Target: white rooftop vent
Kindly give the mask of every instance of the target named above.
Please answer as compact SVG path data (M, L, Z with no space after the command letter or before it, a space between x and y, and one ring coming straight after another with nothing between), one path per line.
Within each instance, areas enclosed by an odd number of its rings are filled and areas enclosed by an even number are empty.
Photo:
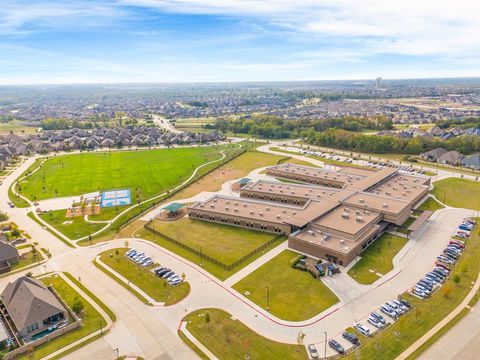
M383 203L382 206L384 208L388 208L388 204L387 203Z
M238 206L238 202L235 202L234 205L237 206Z
M227 200L226 203L227 204L231 203Z
M363 222L364 219L362 218L364 217L358 216L356 218L357 223L358 222Z
M309 232L307 233L313 236L317 235L316 234L315 231L311 230L306 231Z
M359 201L360 203L364 203L365 200L362 198L360 198Z
M276 215L276 218L279 219L280 219L280 215Z
M260 212L259 215L262 216L263 216L263 212Z
M238 212L238 208L234 208L234 212Z
M340 243L343 244L345 243L345 240L344 239L340 239Z
M286 211L285 208L284 210L283 208L282 213L284 213L285 215Z
M216 203L217 201L217 199L213 199L213 202Z
M344 211L348 213L350 210L349 208L344 208Z
M361 212L358 210L355 211L356 215L359 215Z
M342 218L347 219L349 218L349 213L345 212L341 214Z
M254 212L253 210L252 210L250 210L250 214L252 214L253 216Z
M294 211L293 210L292 215L296 215L296 211Z
M266 211L269 211L270 209L270 207L266 207Z
M228 211L229 209L229 207L225 207L225 211Z

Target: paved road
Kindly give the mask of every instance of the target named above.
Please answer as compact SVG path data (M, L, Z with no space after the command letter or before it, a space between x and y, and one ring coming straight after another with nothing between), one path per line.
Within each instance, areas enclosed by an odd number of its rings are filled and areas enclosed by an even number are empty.
M328 331L329 337L335 336L356 321L363 321L366 315L385 301L395 297L409 287L432 266L434 259L444 246L461 218L471 215L471 211L448 208L436 212L427 223L423 232L419 238L410 240L403 251L394 259L395 269L371 286L360 286L344 275L326 281L341 299L340 303L309 320L297 323L285 321L276 318L234 291L230 287L241 275L223 282L216 279L199 267L151 243L134 239L120 239L91 247L73 249L69 248L26 216L26 209L9 209L4 200L0 204L0 210L8 212L13 220L22 228L27 230L42 247L48 248L53 255L46 265L35 269L36 274L52 270L69 272L75 276L114 311L118 318L110 333L103 338L71 354L68 359L114 359L113 350L118 347L120 354L138 355L148 359L193 359L196 355L177 337L177 329L184 314L200 308L217 307L227 311L259 333L275 340L291 343L295 343L297 334L301 330L306 334L305 343L323 344L324 331ZM93 266L92 261L99 252L124 245L126 240L132 246L151 254L158 262L186 275L192 289L188 297L178 304L167 307L147 307L124 288ZM1 199L7 199L8 186L28 165L28 161L6 179L0 187ZM15 275L0 278L0 288L19 276ZM269 260L280 248L257 260L257 265ZM248 274L254 267L246 267L242 275ZM300 157L303 161L309 158Z

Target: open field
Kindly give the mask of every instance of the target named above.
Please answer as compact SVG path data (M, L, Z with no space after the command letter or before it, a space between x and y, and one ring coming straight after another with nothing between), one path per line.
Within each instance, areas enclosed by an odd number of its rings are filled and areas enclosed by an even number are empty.
M3 123L0 124L0 135L4 135L8 134L12 132L17 135L25 135L32 134L36 133L37 127L26 126L24 125L19 121L13 121L5 124Z
M40 359L82 338L99 329L106 326L106 321L85 299L61 278L57 274L41 279L44 284L48 285L52 285L62 299L71 307L76 300L80 299L84 305L84 309L81 317L83 320L83 326L44 344L36 348L33 353L24 355L15 359Z
M214 354L218 359L236 359L241 360L246 359L247 353L250 359L280 359L284 360L295 359L308 359L305 348L301 345L300 349L297 345L279 343L268 339L256 333L238 320L234 320L229 313L218 309L201 309L188 314L183 320L188 322L187 329L191 334ZM296 339L292 339L292 343L296 341ZM206 321L207 317L211 320Z
M124 256L125 252L129 249L123 248L106 250L100 254L100 260L112 269L127 279L133 284L141 289L156 301L163 302L167 305L174 304L184 299L188 294L190 290L190 285L186 282L174 287L169 286L165 280L157 277L150 271L153 265L146 268L139 266ZM116 253L117 249L119 253L117 257Z
M229 146L217 146L215 147L197 147L154 150L120 151L87 153L66 155L51 158L45 162L41 168L20 183L22 194L30 199L35 200L66 196L79 195L94 191L112 189L131 188L133 201L138 198L146 198L165 191L169 188L187 179L196 167L204 163L217 159L221 156L219 152ZM31 170L35 168L36 163Z
M186 216L176 221L163 221L155 220L149 225L156 230L176 240L184 243L189 246L226 264L232 263L274 238L276 235L253 230L226 225L188 219ZM199 256L161 237L141 228L135 236L149 240L174 252L192 262L202 267L220 279L225 279L262 255L281 243L285 239L281 238L276 242L230 271L226 270L221 267L203 259Z
M466 208L474 210L480 210L480 182L478 182L457 178L447 178L442 180L437 181L433 184L434 186L432 193L438 200L449 206L455 207Z
M408 241L408 239L390 234L384 234L372 244L361 254L361 258L353 267L349 269L348 274L358 282L362 284L370 284L381 278L375 273L386 274L393 269L392 259L403 247Z
M86 236L99 230L103 228L107 224L97 223L90 223L85 221L83 217L75 217L65 218L66 210L55 210L46 212L40 216L42 219L62 233L69 238L73 240Z
M235 179L244 177L253 170L266 166L274 165L283 157L254 151L247 151L241 155L197 181L191 184L187 187L173 196L170 200L182 199L189 198L203 191L218 191L223 183Z
M444 206L434 199L430 197L418 207L418 210L424 211L426 210L433 211L433 212L441 209L445 207Z
M379 335L371 338L362 338L364 345L354 353L344 358L347 359L383 359L387 360L395 358L440 321L462 302L466 295L470 292L472 284L476 281L480 270L480 263L478 259L480 255L480 229L477 228L468 243L466 248L452 272L451 276L437 293L433 294L430 299L426 301L406 294L405 298L414 305L414 310L403 316ZM454 280L456 274L461 278L457 284Z
M269 309L270 313L281 319L291 321L302 321L310 318L327 309L339 301L335 294L321 281L312 277L310 273L296 269L291 267L293 261L297 258L298 254L289 250L285 250L249 275L234 285L233 288L250 300L263 308L266 308L266 292L268 286L269 296ZM249 292L248 296L245 292Z

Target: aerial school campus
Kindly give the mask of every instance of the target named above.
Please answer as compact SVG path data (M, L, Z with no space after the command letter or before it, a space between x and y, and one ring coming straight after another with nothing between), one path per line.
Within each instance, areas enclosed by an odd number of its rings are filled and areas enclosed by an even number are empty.
M392 161L379 166L360 153L354 157L334 151L335 163L325 150L293 141L272 143L223 137L217 141L200 144L68 152L17 158L2 181L3 209L8 216L3 225L5 247L0 253L8 266L0 279L2 307L2 342L4 358L120 358L124 356L151 359L165 354L177 359L204 358L294 359L352 357L366 359L417 358L451 320L458 321L478 299L480 239L476 221L479 209L480 183L472 176L436 169L406 167ZM459 201L458 186L465 190L464 208L450 206Z

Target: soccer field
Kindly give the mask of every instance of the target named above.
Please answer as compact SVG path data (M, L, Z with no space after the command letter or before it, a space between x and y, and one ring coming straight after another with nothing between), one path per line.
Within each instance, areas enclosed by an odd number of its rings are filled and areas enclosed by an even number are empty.
M42 168L20 183L22 194L32 200L36 200L85 194L89 192L124 188L130 188L133 202L139 195L144 199L163 192L172 187L186 180L198 166L221 157L220 151L228 146L219 146L215 147L204 147L150 150L102 152L75 154L55 157L46 161Z

